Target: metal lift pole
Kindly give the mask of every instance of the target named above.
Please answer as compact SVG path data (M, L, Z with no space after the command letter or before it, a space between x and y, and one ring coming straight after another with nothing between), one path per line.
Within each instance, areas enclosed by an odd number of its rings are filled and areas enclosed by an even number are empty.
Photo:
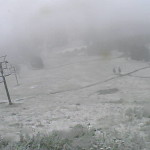
M16 69L17 68L13 67L14 71L15 79L16 77L17 86L19 86L18 78L16 73Z
M9 92L6 81L3 70L2 63L0 63L0 70L3 81L6 92L8 98L9 104L9 105L13 105L12 104Z

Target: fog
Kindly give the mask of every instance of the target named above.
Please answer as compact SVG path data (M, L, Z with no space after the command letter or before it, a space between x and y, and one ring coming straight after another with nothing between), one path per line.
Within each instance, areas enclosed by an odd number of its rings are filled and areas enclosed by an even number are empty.
M55 149L70 150L87 149L85 150L98 149L133 150L150 150L150 46L150 0L0 0L0 87L0 149L10 150L15 149L35 149Z
M50 51L58 47L70 45L72 43L76 41L81 41L88 46L91 43L98 43L98 49L113 50L111 49L126 50L131 49L135 46L132 45L139 45L136 47L141 47L149 45L150 41L150 33L149 29L150 21L150 1L146 0L101 0L33 0L0 0L0 36L1 34L0 43L0 49L1 55L3 54L12 55L16 54L20 55L22 54L27 56L41 53L45 49ZM92 50L93 46L91 49L92 54Z

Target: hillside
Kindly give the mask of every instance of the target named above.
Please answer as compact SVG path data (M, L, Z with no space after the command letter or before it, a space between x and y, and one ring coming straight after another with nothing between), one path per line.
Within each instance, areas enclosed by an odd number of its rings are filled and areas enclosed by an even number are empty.
M1 95L0 96L0 135L13 140L18 140L20 133L33 135L39 132L46 133L55 130L66 130L71 128L78 124L81 124L85 126L104 129L115 129L122 132L127 131L135 132L145 137L150 136L148 132L150 128L150 112L147 107L150 106L150 69L145 69L132 74L132 76L120 76L113 74L113 69L114 67L122 69L122 74L130 72L148 65L144 62L140 62L131 60L126 60L125 58L110 56L108 59L100 56L76 55L67 55L63 53L53 53L44 57L45 68L42 70L33 70L23 65L21 71L18 76L20 85L16 87L15 77L8 77L7 80L11 97L14 104L11 106L8 105L6 96L2 83L0 86ZM116 77L110 81L102 82L113 77ZM150 142L149 138L147 142Z

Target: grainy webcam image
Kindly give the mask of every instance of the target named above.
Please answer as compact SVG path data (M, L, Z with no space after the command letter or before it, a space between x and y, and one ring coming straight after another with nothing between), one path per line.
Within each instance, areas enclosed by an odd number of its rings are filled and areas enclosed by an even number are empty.
M0 0L0 150L150 150L150 0Z

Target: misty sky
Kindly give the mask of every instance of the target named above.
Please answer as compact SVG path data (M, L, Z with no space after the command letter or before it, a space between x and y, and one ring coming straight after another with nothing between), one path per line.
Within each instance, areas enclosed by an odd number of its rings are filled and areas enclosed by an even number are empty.
M0 36L1 34L0 43L0 49L22 49L30 47L35 47L32 45L47 43L51 44L51 43L55 37L57 40L57 35L65 34L72 39L80 37L84 35L92 29L96 30L98 32L103 32L105 35L105 31L109 36L109 32L114 34L114 32L118 32L118 34L126 34L130 32L134 34L138 32L149 33L150 17L150 0L0 0Z

